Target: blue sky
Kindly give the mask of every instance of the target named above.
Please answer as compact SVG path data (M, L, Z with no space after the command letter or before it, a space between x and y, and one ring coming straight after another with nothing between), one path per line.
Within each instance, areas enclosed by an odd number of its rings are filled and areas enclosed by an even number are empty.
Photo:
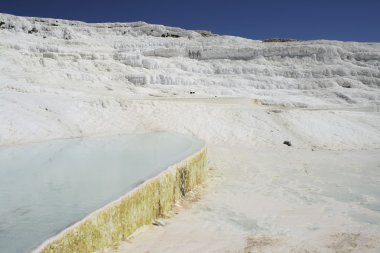
M262 0L240 1L190 0L186 1L174 0L161 1L157 0L100 0L67 0L63 1L57 0L0 0L0 12L24 16L33 16L80 20L88 22L119 22L142 21L191 29L200 29L209 30L215 33L233 35L256 39L280 37L299 39L329 39L349 41L361 41L380 42L380 0Z

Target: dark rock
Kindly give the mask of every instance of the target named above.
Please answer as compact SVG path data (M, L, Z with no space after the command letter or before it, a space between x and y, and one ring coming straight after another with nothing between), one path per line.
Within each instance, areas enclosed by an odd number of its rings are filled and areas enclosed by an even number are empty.
M297 41L293 39L283 38L273 38L271 39L266 39L262 41L265 42L292 42Z
M199 32L197 33L201 34L202 37L210 37L215 36L217 35L210 32L211 31L201 30L195 30L195 32Z
M292 146L291 142L286 140L287 141L285 141L282 143L288 146Z
M162 37L166 37L179 38L180 36L176 34L174 34L166 33L165 35L165 33L160 36Z
M32 29L27 32L30 34L37 33L38 31L34 26Z

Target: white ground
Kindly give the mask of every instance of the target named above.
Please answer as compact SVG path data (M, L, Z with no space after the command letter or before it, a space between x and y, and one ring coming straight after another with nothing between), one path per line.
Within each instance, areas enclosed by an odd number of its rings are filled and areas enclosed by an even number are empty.
M326 252L380 252L380 171L379 132L380 112L336 110L327 110L275 109L248 103L246 99L225 100L205 99L200 101L188 100L155 102L156 110L149 122L160 129L181 129L180 124L185 132L196 132L207 140L209 144L210 162L209 180L206 185L201 199L189 208L180 208L179 215L163 220L168 224L164 227L148 226L111 252ZM179 118L180 123L171 125L164 122L173 122L173 115L166 109L157 108L170 106L176 115L176 107L186 107L189 114L183 112ZM288 147L282 144L282 140L291 140L294 146ZM203 110L196 110L200 106L204 106Z
M378 152L348 151L313 151L301 149L279 149L275 151L271 149L255 149L212 146L210 150L211 159L216 167L215 171L210 172L211 176L206 192L199 202L181 212L173 218L163 220L168 224L164 227L148 226L112 252L379 252L379 205L370 207L379 199L379 174L374 175L373 170L379 170ZM360 182L355 180L360 177Z
M124 24L90 24L57 20L23 18L0 14L0 146L59 138L157 131L176 132L204 139L209 145L211 167L209 179L200 200L166 221L168 225L164 227L147 227L119 247L119 252L380 252L380 246L380 43L346 43L334 41L314 41L283 43L267 43L226 36L204 37L197 32L140 23ZM160 36L167 33L179 35L180 39ZM281 143L287 139L293 144L290 148Z

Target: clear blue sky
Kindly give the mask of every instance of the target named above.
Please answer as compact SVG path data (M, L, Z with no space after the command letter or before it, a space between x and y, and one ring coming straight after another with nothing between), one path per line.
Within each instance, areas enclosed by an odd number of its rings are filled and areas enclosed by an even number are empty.
M261 39L277 37L282 37L298 39L331 39L349 41L361 41L380 42L380 0L248 0L244 1L238 0L227 1L221 0L189 0L185 1L177 0L66 0L0 0L0 12L24 16L33 16L80 20L88 22L119 22L142 21L191 29L202 29L209 30L215 33L241 36L256 39Z

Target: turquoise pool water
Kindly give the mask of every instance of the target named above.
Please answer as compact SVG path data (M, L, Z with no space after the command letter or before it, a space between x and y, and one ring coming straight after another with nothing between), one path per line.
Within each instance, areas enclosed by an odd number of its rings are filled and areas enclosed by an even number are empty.
M20 146L0 147L0 252L9 253L17 253L30 252L44 241L96 210L115 200L146 180L158 174L169 166L178 162L201 149L205 143L199 140L177 134L161 133L119 136L88 139L75 139L54 141Z

